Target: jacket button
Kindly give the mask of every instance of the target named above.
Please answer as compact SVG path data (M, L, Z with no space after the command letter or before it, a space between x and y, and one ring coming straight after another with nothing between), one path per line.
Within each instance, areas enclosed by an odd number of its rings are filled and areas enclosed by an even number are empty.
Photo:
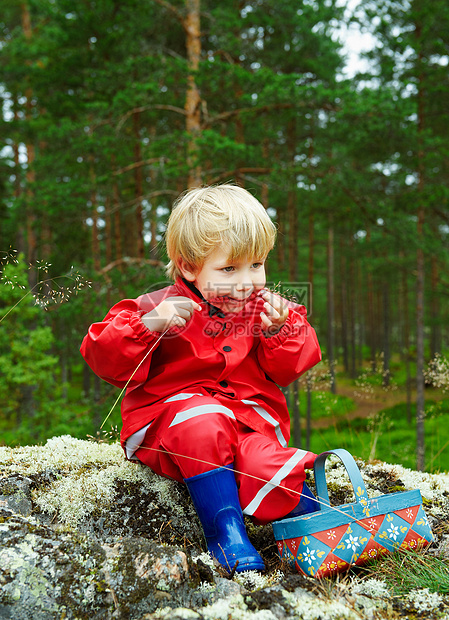
M223 349L224 351L228 352L232 350L232 347L228 346L224 346Z
M228 386L228 382L224 381L222 381L219 383L221 387L227 388Z

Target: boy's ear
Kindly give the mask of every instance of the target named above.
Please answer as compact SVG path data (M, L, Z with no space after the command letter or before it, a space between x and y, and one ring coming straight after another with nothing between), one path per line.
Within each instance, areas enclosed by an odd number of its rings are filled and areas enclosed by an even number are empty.
M196 272L195 268L188 263L187 262L183 257L179 257L178 267L181 272L183 276L187 281L194 282L196 279Z

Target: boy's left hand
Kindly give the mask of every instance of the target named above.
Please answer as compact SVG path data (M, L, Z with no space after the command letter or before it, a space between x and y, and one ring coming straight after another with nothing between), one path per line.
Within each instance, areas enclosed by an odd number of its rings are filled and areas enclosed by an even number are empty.
M264 306L265 312L262 311L260 314L263 325L264 324L266 333L269 337L275 334L281 329L288 317L289 311L287 305L281 296L266 290L261 293L261 297L265 300Z

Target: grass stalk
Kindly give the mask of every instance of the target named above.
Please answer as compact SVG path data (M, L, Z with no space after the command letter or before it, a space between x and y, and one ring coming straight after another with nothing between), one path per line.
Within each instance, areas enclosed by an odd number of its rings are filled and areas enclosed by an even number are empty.
M442 595L449 595L449 562L444 558L432 555L427 550L409 551L400 551L384 556L383 558L368 565L363 569L371 578L381 574L391 591L397 595L404 595L413 590L419 590L427 588L430 592L435 592Z

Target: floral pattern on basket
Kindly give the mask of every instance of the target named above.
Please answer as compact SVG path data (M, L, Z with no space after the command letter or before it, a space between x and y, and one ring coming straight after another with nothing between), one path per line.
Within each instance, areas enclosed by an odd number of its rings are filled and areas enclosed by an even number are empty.
M416 549L427 545L434 539L426 516L422 507L422 500L419 490L391 494L369 499L359 471L351 455L344 450L336 450L320 455L316 472L317 494L322 508L317 512L290 519L286 519L272 523L280 557L286 560L300 572L316 577L324 577L347 569L353 564L359 565L384 554L400 549ZM335 508L330 507L324 475L324 461L330 453L339 455L347 469L354 487L356 502Z

